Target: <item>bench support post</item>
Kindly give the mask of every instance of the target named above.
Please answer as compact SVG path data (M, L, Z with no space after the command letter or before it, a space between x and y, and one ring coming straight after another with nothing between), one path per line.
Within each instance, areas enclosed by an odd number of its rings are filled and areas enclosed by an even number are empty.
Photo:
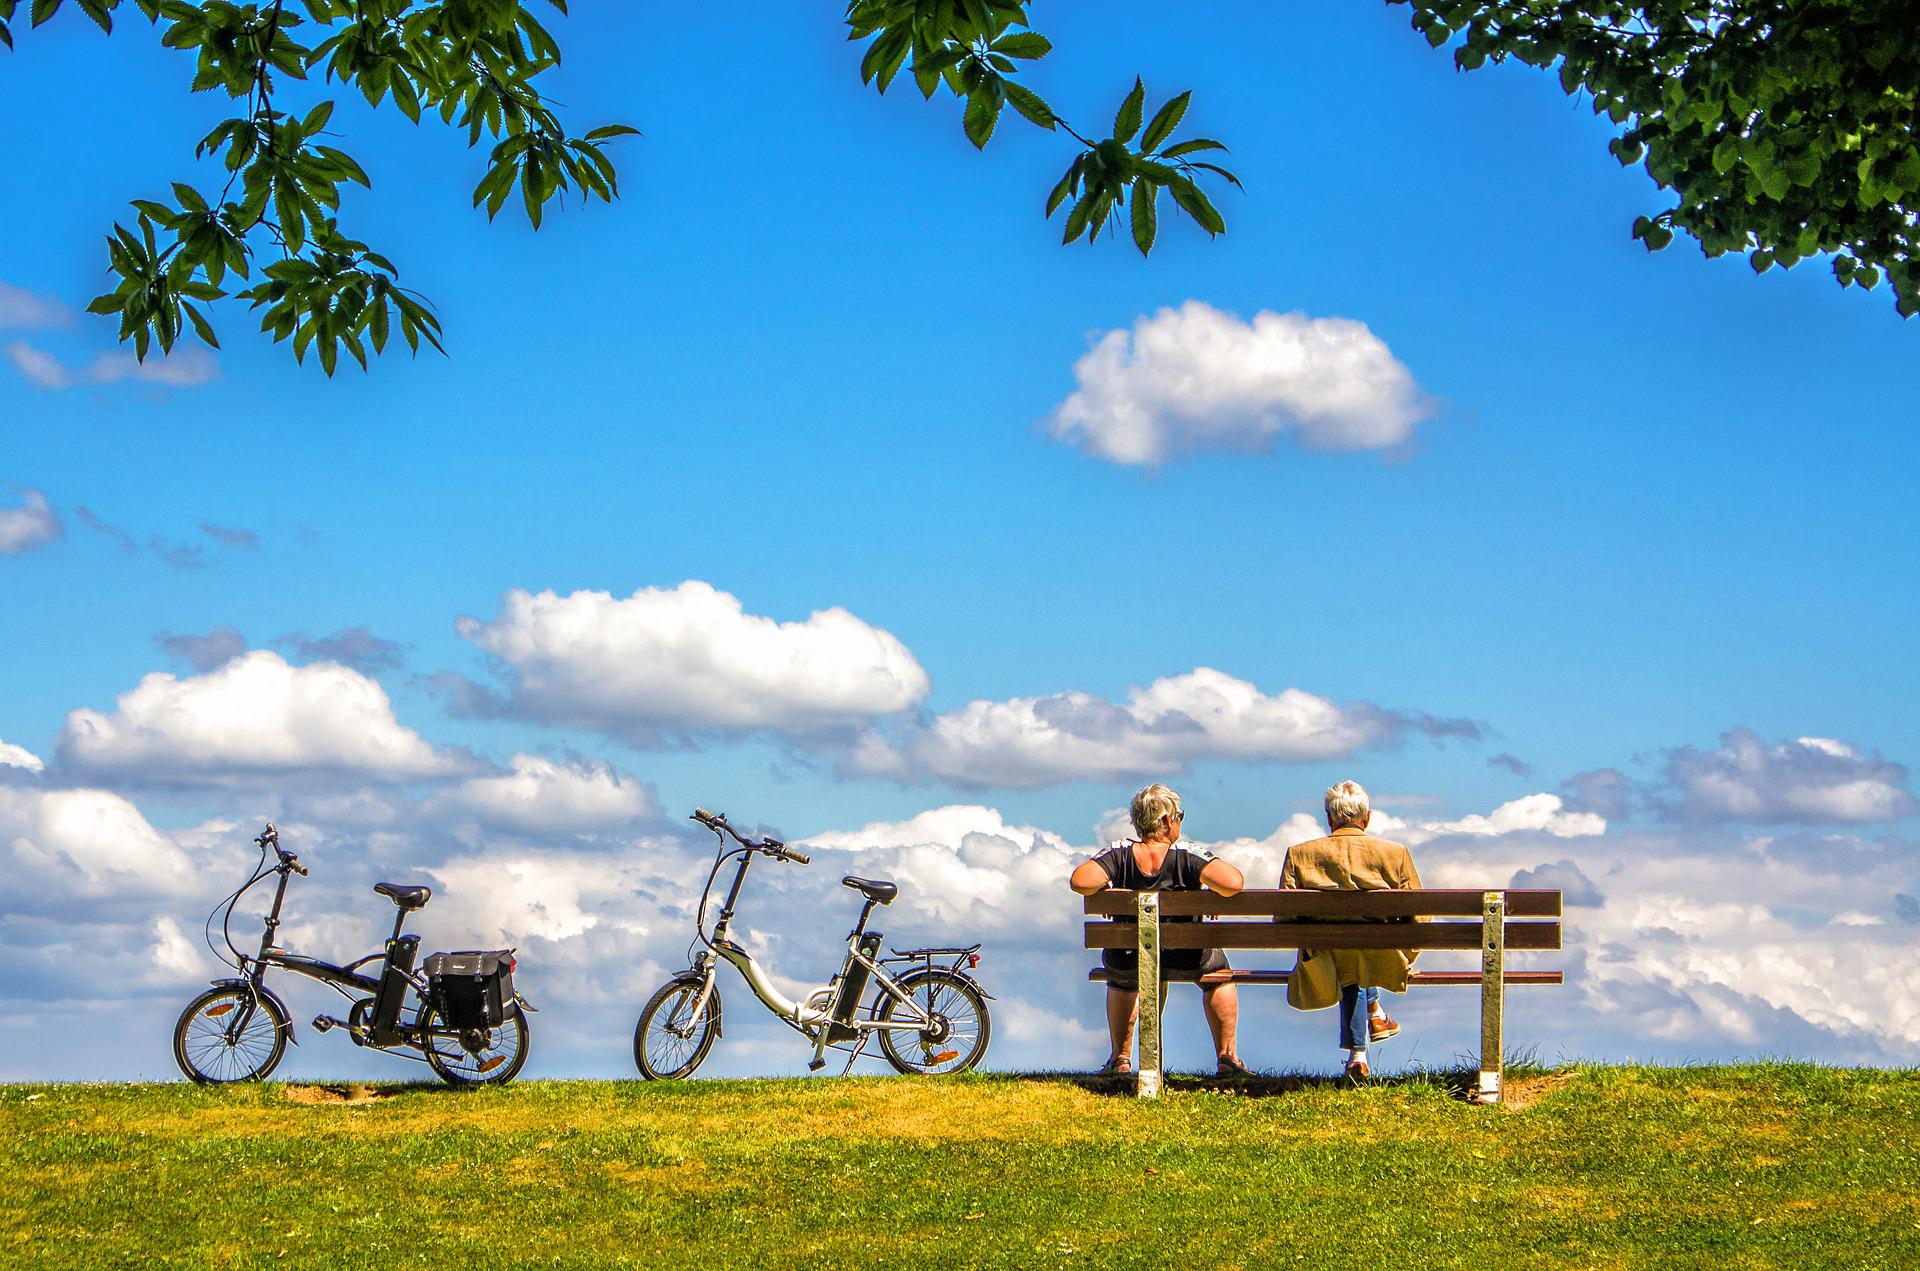
M1505 901L1503 891L1483 892L1482 973L1482 1008L1480 1062L1476 1103L1501 1103L1503 1070L1503 1009Z
M1157 1098L1161 1090L1162 1068L1162 1033L1160 939L1160 895L1154 892L1143 892L1137 896L1137 962L1139 1057L1136 1092L1139 1098Z

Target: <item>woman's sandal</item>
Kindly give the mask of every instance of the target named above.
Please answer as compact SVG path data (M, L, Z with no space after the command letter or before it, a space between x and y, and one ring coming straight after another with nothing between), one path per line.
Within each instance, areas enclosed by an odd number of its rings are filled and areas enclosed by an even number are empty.
M1242 1078L1251 1077L1256 1074L1236 1057L1223 1057L1218 1060L1216 1076L1220 1078Z
M1099 1070L1099 1075L1130 1075L1132 1072L1130 1056L1111 1056L1106 1064Z

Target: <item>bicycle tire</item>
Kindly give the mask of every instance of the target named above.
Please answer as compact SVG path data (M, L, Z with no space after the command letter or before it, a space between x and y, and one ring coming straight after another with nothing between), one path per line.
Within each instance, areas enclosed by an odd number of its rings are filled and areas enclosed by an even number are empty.
M420 1012L418 1020L426 1059L433 1071L448 1085L459 1087L497 1086L506 1084L521 1072L530 1050L530 1029L523 1012L517 1009L499 1026L489 1030L488 1051L506 1055L506 1061L486 1069L489 1059L469 1052L457 1040L432 1036L430 1031L437 1017L436 1009L431 1004ZM510 1036L511 1048L503 1044ZM443 1050L450 1043L453 1049Z
M944 1024L946 1029L912 1032L878 1029L882 1055L901 1074L948 1075L970 1071L984 1056L991 1038L991 1020L983 992L970 978L946 968L913 971L897 980L899 987L910 995L921 989L927 995L922 1007L929 1015ZM891 1020L900 1002L882 988L874 1018L881 1023Z
M654 993L643 1008L635 1027L634 1054L636 1066L646 1080L680 1079L690 1076L705 1060L720 1029L722 1006L717 985L709 993L705 1015L696 1031L683 1039L669 1031L677 1013L691 1006L703 983L698 975L677 976ZM658 1028L651 1027L658 1016L662 1022Z
M277 1066L285 1052L291 1022L275 999L237 985L218 985L200 994L182 1011L173 1033L174 1059L184 1075L197 1084L222 1084L265 1079ZM226 1017L251 1003L254 1011L237 1037L228 1037Z

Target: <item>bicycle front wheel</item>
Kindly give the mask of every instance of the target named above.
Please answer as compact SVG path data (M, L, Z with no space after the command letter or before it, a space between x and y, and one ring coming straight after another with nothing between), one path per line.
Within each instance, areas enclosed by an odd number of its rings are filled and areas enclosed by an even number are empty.
M921 1030L879 1029L880 1050L891 1065L900 1073L940 1075L967 1072L983 1058L991 1036L991 1023L984 995L970 979L948 969L918 970L897 981L931 1023ZM904 1004L883 989L875 1019L883 1024L908 1013Z
M691 1018L704 981L697 975L687 975L675 978L653 994L641 1012L634 1035L634 1058L640 1073L648 1080L674 1079L690 1076L706 1058L719 1031L722 1007L717 986L708 991L705 1011L698 1020Z
M219 1084L262 1079L272 1072L283 1056L290 1022L276 1000L237 984L211 988L193 1000L180 1016L173 1034L174 1057L183 1074L198 1084Z
M445 1083L455 1086L505 1085L517 1075L526 1061L529 1049L530 1031L523 1012L516 1009L500 1026L484 1031L484 1043L478 1051L469 1050L461 1038L447 1034L435 1008L430 1005L420 1013L421 1042L429 1065Z

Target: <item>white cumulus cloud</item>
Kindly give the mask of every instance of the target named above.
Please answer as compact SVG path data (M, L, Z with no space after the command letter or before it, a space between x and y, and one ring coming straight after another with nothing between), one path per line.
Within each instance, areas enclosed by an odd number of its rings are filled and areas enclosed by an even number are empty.
M838 607L817 611L801 622L785 622L745 612L739 599L698 580L670 588L644 588L623 599L602 591L507 593L492 621L461 617L458 632L499 661L510 677L509 691L494 707L500 713L550 724L588 728L643 745L660 745L676 736L765 730L791 732L844 727L905 710L926 696L929 676L898 638Z
M1252 683L1203 666L1132 689L1123 704L1077 690L1001 701L978 700L907 729L890 743L876 731L864 735L843 761L849 771L866 775L934 778L976 786L1035 787L1079 779L1109 780L1183 772L1193 762L1208 759L1301 761L1337 758L1413 729L1440 735L1472 735L1473 725L1386 712L1369 706L1343 706L1295 687L1268 695Z
M515 754L508 772L469 779L449 790L435 802L441 810L472 816L480 828L530 835L591 834L621 826L657 813L657 804L646 785L606 764L579 759L556 760L533 754Z
M1859 823L1898 820L1920 807L1907 788L1907 770L1901 765L1864 754L1852 745L1836 739L1805 737L1770 745L1749 729L1735 728L1722 735L1719 748L1705 752L1688 746L1668 751L1664 775L1670 794L1662 800L1663 811L1672 819L1687 821L1727 819L1760 823Z
M148 784L246 784L262 779L327 776L406 781L460 774L473 766L464 758L440 751L395 719L389 697L378 683L349 668L331 662L293 667L275 653L256 649L201 675L184 678L153 672L120 698L110 714L86 709L71 711L55 746L61 762L79 773Z
M41 900L71 898L94 900L129 896L148 897L178 894L191 886L194 874L190 858L176 840L154 828L135 805L120 795L97 789L46 789L0 783L0 857L8 883L2 890L12 896L0 909L15 914Z
M1283 435L1320 450L1378 450L1404 443L1433 411L1430 399L1385 343L1360 321L1261 311L1249 322L1193 299L1100 335L1073 369L1079 386L1046 421L1052 437L1119 464L1152 464L1196 450L1259 450Z
M0 767L11 767L37 773L43 770L45 764L38 756L23 747L0 740Z
M61 522L42 492L36 489L28 489L23 492L21 506L0 509L0 554L20 554L60 537L63 532Z

